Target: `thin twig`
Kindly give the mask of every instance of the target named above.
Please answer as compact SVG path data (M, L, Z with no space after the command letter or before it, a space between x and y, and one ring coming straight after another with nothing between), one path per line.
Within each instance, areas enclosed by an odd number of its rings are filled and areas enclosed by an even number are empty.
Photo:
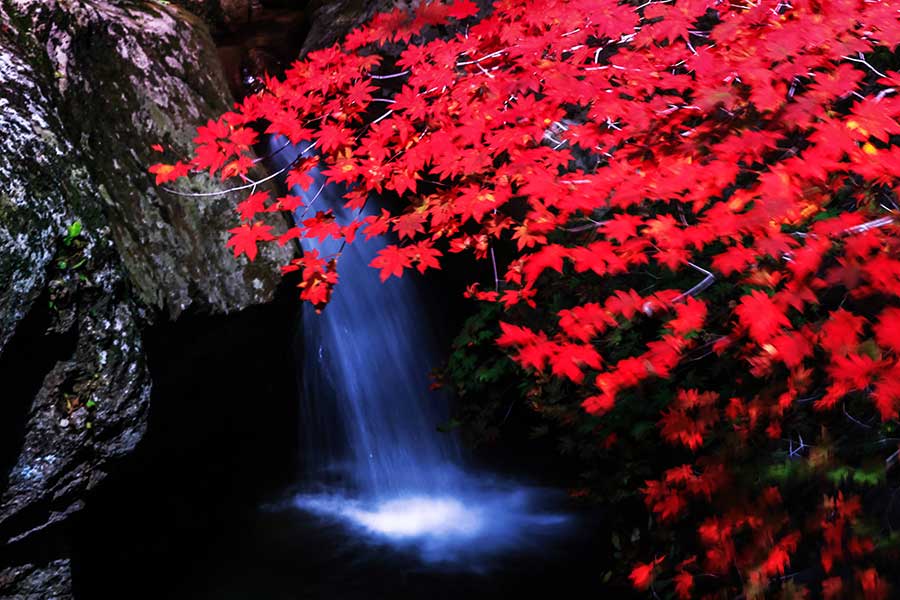
M842 58L849 61L858 63L863 65L868 68L874 73L882 77L887 77L887 75L879 71L873 66L865 60L863 53L858 53L859 58L855 58L848 56L843 56Z
M309 203L309 204L305 206L304 211L295 220L295 222L298 221L304 217L322 193L326 184L324 182L320 187L318 191Z
M688 265L706 275L704 279L691 288L675 297L672 301L673 304L683 301L689 296L695 296L709 287L714 283L716 279L713 273L691 262L687 262Z
M253 164L257 164L266 160L270 159L284 150L293 144L289 141L277 149L270 153L264 156L258 157L253 160Z
M190 197L211 197L224 195L233 192L254 188L258 185L273 179L279 175L290 169L292 165L289 165L260 180L249 183L248 184L214 192L207 192L203 193L195 192L183 192L162 186L160 189L166 192L177 196Z
M409 74L410 72L409 70L405 70L400 72L392 74L384 75L379 75L369 74L369 77L373 79L379 80L394 79L392 78L402 77Z
M861 427L868 429L872 429L872 425L864 423L849 413L846 408L846 403L843 403L842 406L843 412L846 417L854 423Z
M491 246L490 251L492 263L494 278L495 288L495 292L499 292L499 279L496 258L493 246Z
M473 64L477 64L485 60L499 56L504 53L508 51L508 48L504 48L474 60L457 62L456 65L457 67Z

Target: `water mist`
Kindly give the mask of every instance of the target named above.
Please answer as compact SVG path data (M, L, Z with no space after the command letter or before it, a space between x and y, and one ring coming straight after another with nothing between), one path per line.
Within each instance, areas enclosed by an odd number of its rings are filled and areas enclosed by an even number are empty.
M417 549L428 562L464 561L519 548L559 529L566 517L536 512L542 493L465 469L454 435L437 431L437 426L448 419L448 399L444 393L429 390L429 371L440 364L440 356L417 283L410 274L381 283L377 270L367 266L386 242L381 236L366 241L361 234L352 245L333 240L300 239L304 251L316 250L325 257L341 252L337 264L339 280L330 302L320 314L307 303L303 317L303 434L309 480L304 493L295 498L295 506L330 519L339 519L374 540ZM356 215L343 206L341 187L325 184L324 177L316 168L308 191L295 186L292 192L304 200L297 212L298 221L330 209L344 226ZM300 148L286 145L282 138L269 139L272 167L284 169L300 157ZM372 198L364 208L364 216L381 210Z

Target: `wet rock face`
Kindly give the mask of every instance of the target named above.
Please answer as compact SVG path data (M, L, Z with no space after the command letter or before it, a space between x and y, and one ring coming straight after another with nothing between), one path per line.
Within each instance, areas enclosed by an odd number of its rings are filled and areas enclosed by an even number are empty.
M289 260L291 249L267 248L253 264L234 259L225 245L228 229L236 225L235 195L216 195L226 184L208 179L195 180L179 190L211 194L199 200L158 190L146 170L149 164L188 153L194 128L227 109L231 102L210 37L200 20L168 2L115 0L0 0L0 386L0 599L71 598L68 536L71 518L140 442L147 426L151 381L143 339L145 330L189 310L195 315L232 313L270 300L280 279L277 266ZM149 148L159 142L173 154L162 158Z
M419 0L310 0L305 8L310 21L310 27L303 44L302 53L305 54L314 50L329 46L339 41L353 29L363 24L376 14L382 12L388 12L394 9L411 10L419 4ZM398 57L403 48L400 44L384 44L379 51L392 57ZM473 0L483 15L490 11L494 0ZM444 28L445 33L452 35L464 28L452 25ZM423 33L426 39L434 35L434 31L426 28Z
M115 461L132 450L143 434L150 388L133 302L128 298L126 277L98 200L97 185L77 148L69 142L45 82L8 37L0 35L0 145L0 281L0 380L5 388L0 411L0 521L0 563L17 565L0 573L0 598L66 598L69 591L67 560L52 555L54 544L47 543L60 523L81 507L85 494L105 478Z
M265 6L259 11L254 11L252 18L237 29L227 34L217 36L218 51L224 74L232 92L238 98L263 88L265 75L279 76L297 57L307 28L306 14L300 3L286 2L284 6Z
M55 81L61 115L69 136L81 150L98 183L98 188L116 245L141 300L175 318L193 303L210 312L227 312L270 299L279 278L276 266L287 262L290 250L269 246L257 262L235 261L226 247L227 230L237 222L233 211L238 195L216 195L226 184L200 177L178 189L210 196L186 197L166 193L155 186L145 170L149 164L188 155L196 126L227 110L233 102L220 71L214 45L200 21L179 7L152 2L137 3L84 1L17 0L14 9L22 44L38 49L30 60L43 62ZM157 142L172 150L162 157L150 149Z
M30 564L13 567L0 571L0 600L66 600L72 597L71 581L68 575L70 571L69 560L56 560L44 565L36 565Z
M313 0L308 4L311 26L301 51L305 54L313 50L329 46L337 42L353 29L361 25L375 14L390 10L395 6L403 6L406 2L395 0Z
M214 33L221 34L236 31L254 18L263 8L265 3L260 0L177 0L176 3L184 7L204 19Z
M0 280L7 284L0 289L0 352L12 335L16 323L24 317L44 285L46 267L53 257L57 234L72 216L65 207L64 192L56 180L58 175L71 175L75 186L88 190L90 185L80 178L78 173L66 173L64 158L71 149L52 127L52 116L47 99L38 85L33 69L11 50L10 44L0 37L0 180L4 184L0 190ZM36 174L56 171L49 180L43 180Z
M271 301L280 278L277 266L289 261L292 249L266 245L254 263L234 259L225 245L228 230L238 222L233 210L238 194L220 195L225 183L199 177L174 190L208 195L192 198L156 188L146 166L187 155L195 128L229 108L232 103L215 48L203 20L229 36L262 9L291 33L273 40L262 26L251 42L235 42L238 74L257 65L289 61L288 46L306 39L303 52L331 43L376 11L390 7L390 0L311 2L304 21L290 0L0 0L0 386L0 600L71 599L74 518L134 453L148 426L152 381L145 341L154 330L188 312L190 318L239 312ZM168 149L163 156L150 150L158 142Z

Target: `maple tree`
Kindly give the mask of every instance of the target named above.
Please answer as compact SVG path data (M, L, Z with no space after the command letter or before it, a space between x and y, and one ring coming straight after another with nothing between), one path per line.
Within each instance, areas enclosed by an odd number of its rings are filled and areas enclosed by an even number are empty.
M233 252L255 258L258 244L310 237L345 240L389 234L393 239L372 262L382 279L439 268L446 254L469 253L493 270L493 281L474 281L465 294L498 309L496 343L527 373L531 405L536 412L558 410L543 403L552 388L567 399L566 420L577 407L598 452L615 455L629 435L629 418L652 419L669 463L637 486L658 526L651 549L627 573L637 589L666 589L679 598L713 594L846 596L885 597L889 589L880 563L897 541L882 494L897 454L896 422L900 408L900 239L895 221L900 159L900 75L895 47L900 43L900 4L889 1L840 0L744 1L499 0L482 14L471 0L454 0L380 14L332 47L311 53L199 132L191 159L151 167L160 185L198 171L246 181L259 132L283 136L319 153L290 165L286 182L309 192L277 198L256 189L237 207L242 223L231 231ZM301 297L322 309L336 283L340 257L310 252L284 268L301 273ZM345 223L314 207L313 168L321 169L328 183L346 185L345 205L358 216ZM277 234L265 215L302 209L305 218ZM867 521L866 501L888 513L880 524ZM366 217L363 208L377 195L383 209Z

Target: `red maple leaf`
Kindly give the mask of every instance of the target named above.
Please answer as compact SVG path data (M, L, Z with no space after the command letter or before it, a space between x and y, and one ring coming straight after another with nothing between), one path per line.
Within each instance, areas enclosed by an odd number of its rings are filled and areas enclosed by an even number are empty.
M550 244L542 248L537 252L525 256L523 271L527 285L533 284L544 270L549 268L557 272L562 272L563 264L563 260L569 253L569 249L557 244Z
M192 161L193 166L199 170L206 170L213 174L220 169L229 158L222 146L215 142L207 144L203 144L196 147L194 157Z
M582 368L587 367L599 369L602 362L599 354L593 346L580 344L563 344L558 346L553 354L549 359L551 370L556 376L564 376L576 383L581 383L585 377Z
M364 220L366 224L365 233L367 240L385 233L389 230L392 220L390 213L385 209L381 209L381 213L378 215L369 215Z
M783 328L790 327L790 322L780 307L764 292L754 289L751 294L743 297L735 311L742 326L746 328L751 338L760 343L764 343L768 341Z
M370 266L380 269L380 277L383 282L391 276L401 277L403 273L403 269L411 267L412 263L409 253L406 249L393 245L388 245L377 253L376 257L371 261Z
M644 221L642 217L634 215L622 214L616 214L611 219L604 222L601 228L608 237L621 243L635 236L638 228Z
M676 594L680 600L689 600L692 596L692 592L694 584L694 577L689 573L685 571L679 571L673 578L675 585L675 590Z
M470 0L454 0L447 10L448 16L461 20L476 15L479 11L478 6Z
M896 367L886 372L879 381L875 383L872 395L875 405L883 421L896 420L900 414L897 409L900 408L900 368Z
M664 556L655 559L649 563L639 563L631 572L629 576L635 588L641 590L645 590L649 588L655 578L654 572L659 564L664 560Z
M524 223L516 228L512 237L517 240L517 247L520 251L526 248L531 248L539 244L545 244L547 240L546 236L538 233L534 233L529 227L527 223Z
M232 131L224 119L213 120L209 119L206 125L199 126L197 129L197 134L193 140L194 143L198 145L215 144L221 139L228 137Z
M836 383L842 384L849 389L864 389L873 380L873 376L885 365L884 361L878 360L868 355L851 353L846 355L832 356L832 362L825 368Z
M187 175L190 170L189 166L179 161L173 165L163 164L155 164L148 168L149 172L156 175L156 184L159 185L167 182L176 180Z
M667 322L667 326L671 328L676 335L684 335L692 331L697 330L702 328L707 314L707 307L704 302L690 296L685 299L685 302L675 306L676 317Z
M648 33L656 40L665 40L672 42L679 38L688 38L688 32L692 27L693 18L681 11L679 6L674 6L658 3L653 3L645 9L645 18L650 19L662 17L662 20L648 26Z
M828 319L822 326L819 337L819 344L833 355L845 355L855 350L859 343L859 339L865 323L865 319L842 308L831 313Z
M606 393L587 397L581 405L588 414L597 415L603 415L610 411L615 405L615 397Z
M319 162L319 158L317 157L305 158L299 161L288 173L286 180L286 185L290 188L298 185L304 191L308 190L314 180L310 173L313 168L317 166Z
M784 334L775 336L771 341L771 345L774 349L779 359L783 361L787 367L792 368L800 366L804 359L812 355L813 351L813 346L804 334L799 332L791 332Z
M248 197L237 205L237 210L242 220L251 220L257 213L266 211L265 203L269 198L269 192L256 192Z
M541 334L535 342L522 347L516 356L516 360L526 367L531 368L538 372L542 372L544 369L548 360L553 357L558 347L556 344L547 340L545 335Z
M877 321L873 328L879 345L896 353L900 354L900 308L892 308L884 309L877 317Z
M756 250L737 244L724 252L715 256L712 262L713 267L724 275L728 276L736 272L743 272L747 267L756 263Z
M588 342L599 334L603 333L607 328L618 324L611 311L605 309L597 303L588 303L581 306L563 310L559 312L559 324L561 329L570 337L583 342Z
M313 132L304 126L301 120L296 118L296 112L284 110L271 113L267 116L270 123L264 132L284 136L293 144L298 144L302 142L310 142L313 138Z
M322 126L317 136L318 147L323 151L328 152L338 150L350 144L353 138L352 131L340 125L329 123Z
M269 207L269 211L285 211L293 213L298 208L303 205L303 198L297 195L289 194L289 195L278 198L275 204Z
M408 246L408 254L419 272L424 273L428 268L436 269L440 269L439 257L443 254L434 247L432 243L427 240L422 241Z
M538 340L538 335L529 328L515 325L500 321L499 325L503 334L497 338L496 343L501 346L521 346L528 345Z
M303 236L306 238L315 238L321 242L328 237L335 239L340 239L342 232L342 228L337 222L333 213L329 210L327 211L317 211L313 217L305 219L302 223L304 231Z
M274 240L275 239L271 232L271 226L265 224L261 222L257 222L252 224L244 224L239 227L228 230L232 235L225 246L233 248L234 256L236 257L243 253L252 261L256 258L258 251L257 246L257 242Z

